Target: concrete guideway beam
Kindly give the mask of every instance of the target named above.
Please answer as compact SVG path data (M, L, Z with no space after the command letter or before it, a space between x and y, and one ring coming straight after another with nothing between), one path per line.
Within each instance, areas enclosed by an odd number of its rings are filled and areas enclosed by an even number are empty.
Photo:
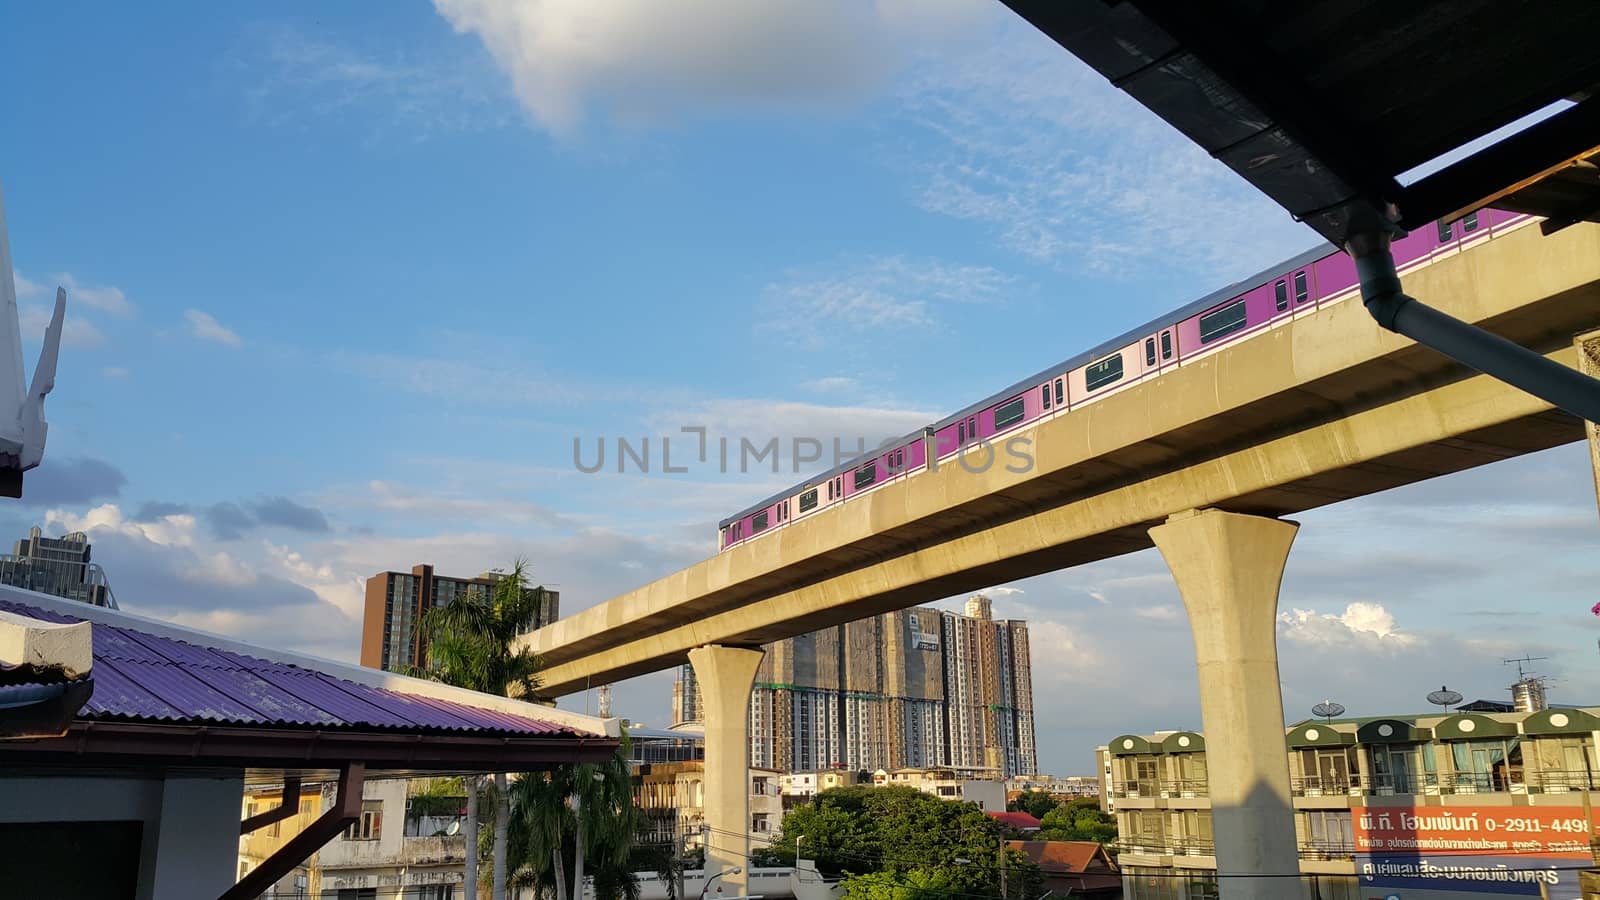
M750 605L713 614L608 648L603 654L552 665L542 673L553 696L584 689L588 680L615 680L655 671L682 661L690 649L720 640L756 644L842 622L1151 546L1146 529L1185 509L1232 506L1247 498L1252 506L1236 508L1285 514L1344 499L1293 488L1328 477L1351 478L1357 493L1369 493L1368 483L1384 478L1388 459L1416 463L1420 454L1440 456L1439 471L1453 471L1483 462L1463 437L1555 417L1539 426L1553 436L1538 441L1543 447L1583 439L1582 423L1552 410L1548 403L1487 376L1477 375L1331 422L1051 508L796 589L779 592ZM1577 364L1571 344L1548 355L1568 366ZM1381 464L1377 472L1339 475L1374 460ZM1417 479L1397 476L1376 490Z
M718 642L759 643L872 613L865 608L842 618L818 616L789 630L783 622L767 621L757 630L715 632L705 625L787 593L823 593L853 570L874 568L1018 519L1140 480L1170 482L1169 473L1188 465L1198 480L1210 477L1208 461L1221 453L1248 468L1247 457L1300 451L1362 431L1341 421L1379 409L1409 409L1427 427L1390 458L1347 453L1337 469L1319 468L1300 478L1263 487L1246 472L1236 494L1179 499L1118 534L1069 537L1039 572L1149 547L1144 530L1183 508L1213 506L1269 515L1283 515L1582 438L1582 425L1576 419L1558 436L1548 405L1468 431L1434 432L1434 410L1454 403L1434 396L1472 375L1433 351L1377 326L1357 298L1325 307L1031 429L1034 470L1016 475L997 464L979 476L952 465L877 489L851 503L839 504L541 629L527 640L549 662L552 691L560 693L681 663L689 647ZM1435 300L1455 318L1477 324L1546 354L1600 323L1600 225L1581 225L1541 238L1537 228L1523 228L1404 274L1408 289ZM624 649L655 642L662 633L694 633L651 666ZM1485 402L1529 410L1528 399L1485 390ZM1411 422L1392 420L1392 427L1408 432Z
M1279 589L1288 553L1299 526L1287 521L1210 509L1176 514L1149 532L1174 577L1187 610L1195 644L1218 872L1286 878L1219 878L1219 888L1229 899L1266 900L1283 896L1299 872L1288 767L1283 750L1283 716L1276 638Z
M704 750L704 809L706 828L706 878L728 871L717 882L733 896L747 896L750 865L749 703L757 671L764 655L764 650L729 646L701 646L687 653L702 694L705 733Z

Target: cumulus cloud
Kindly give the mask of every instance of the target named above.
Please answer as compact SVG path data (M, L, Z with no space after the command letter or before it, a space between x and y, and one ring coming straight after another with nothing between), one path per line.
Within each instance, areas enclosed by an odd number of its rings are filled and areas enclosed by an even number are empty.
M61 343L67 347L95 347L105 343L105 336L92 322L75 315L67 315L63 322ZM19 327L23 335L30 337L37 336L42 338L48 327L53 314L53 309L40 306L27 305L18 307Z
M185 312L185 318L189 325L190 334L198 339L219 343L233 347L241 346L242 340L235 332L224 326L208 313L195 309L190 309Z
M240 501L225 501L212 504L203 513L214 536L223 540L237 540L256 527L275 527L310 533L325 533L331 529L322 511L281 496L272 496Z
M25 476L22 504L31 507L80 504L117 497L127 483L127 478L119 469L110 463L94 458L57 458L47 455L43 462Z
M58 276L58 281L67 291L69 305L75 303L100 311L123 317L132 316L134 309L121 289L113 286L94 286L81 284L69 273L64 273Z
M109 366L102 369L102 375L109 379L120 380L124 380L128 378L130 374L129 368L121 367Z
M1293 609L1279 615L1281 637L1295 643L1306 644L1335 645L1361 642L1369 646L1403 649L1416 643L1417 636L1397 630L1394 616L1381 604L1369 602L1351 602L1341 614L1321 613L1306 609Z
M993 10L975 0L936 0L914 4L904 0L810 0L689 0L668 4L639 0L615 0L600 5L581 0L435 0L436 9L461 33L475 34L510 78L519 99L534 121L555 133L571 132L583 122L588 107L597 107L620 123L650 123L694 113L744 107L795 109L829 108L859 102L873 95L910 56L907 45L943 41L964 34Z

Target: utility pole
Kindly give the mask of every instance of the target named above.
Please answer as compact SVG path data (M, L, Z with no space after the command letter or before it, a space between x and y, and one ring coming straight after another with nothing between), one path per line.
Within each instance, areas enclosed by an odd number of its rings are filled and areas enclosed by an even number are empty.
M1001 900L1008 900L1007 883L1007 865L1008 861L1006 851L1006 841L1001 837L998 850L1000 867L1000 888Z

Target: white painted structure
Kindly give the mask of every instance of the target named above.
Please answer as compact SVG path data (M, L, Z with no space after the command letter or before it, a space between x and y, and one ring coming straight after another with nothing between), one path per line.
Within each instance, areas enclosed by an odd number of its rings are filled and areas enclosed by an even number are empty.
M0 496L20 496L22 473L39 465L42 459L47 433L43 412L44 399L54 386L65 307L65 291L58 286L53 314L45 334L40 356L31 382L25 382L19 316L11 256L5 222L3 190L0 190L0 357L0 420L0 486Z

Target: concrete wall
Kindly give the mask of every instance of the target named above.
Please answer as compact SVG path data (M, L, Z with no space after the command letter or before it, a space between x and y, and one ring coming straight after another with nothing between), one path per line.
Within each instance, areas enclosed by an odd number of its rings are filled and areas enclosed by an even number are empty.
M242 771L221 772L146 778L120 777L56 777L32 774L27 777L0 778L0 823L35 823L137 821L143 828L136 900L212 900L236 882L241 795L243 790Z

